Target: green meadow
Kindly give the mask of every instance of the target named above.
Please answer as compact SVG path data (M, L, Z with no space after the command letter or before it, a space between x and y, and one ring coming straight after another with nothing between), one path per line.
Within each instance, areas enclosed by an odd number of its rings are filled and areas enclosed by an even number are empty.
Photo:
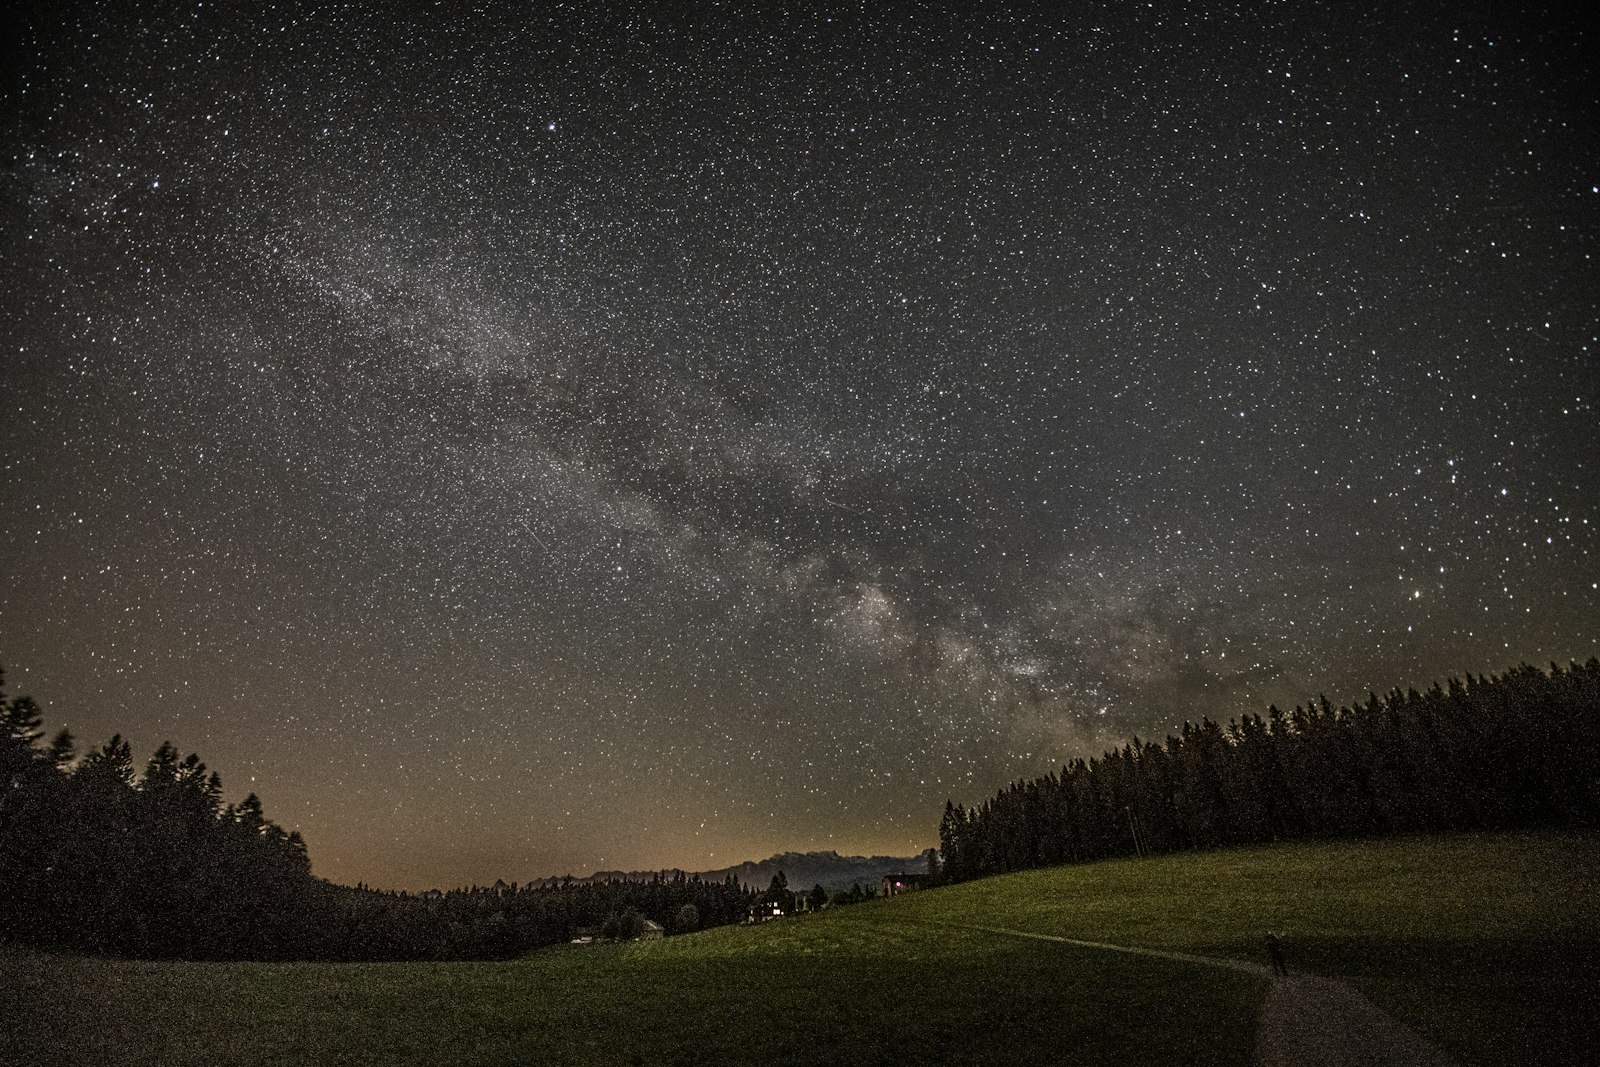
M8 994L0 1056L29 1063L205 1064L690 1064L859 1064L887 1058L930 1064L1249 1063L1265 980L1223 969L981 932L976 925L1264 962L1261 940L1270 929L1285 940L1291 966L1342 979L1467 1063L1580 1063L1592 1056L1590 1011L1600 962L1600 841L1590 836L1474 834L1271 847L1109 862L1032 871L744 928L725 928L654 942L549 950L511 962L379 965L146 963L14 953L0 957Z

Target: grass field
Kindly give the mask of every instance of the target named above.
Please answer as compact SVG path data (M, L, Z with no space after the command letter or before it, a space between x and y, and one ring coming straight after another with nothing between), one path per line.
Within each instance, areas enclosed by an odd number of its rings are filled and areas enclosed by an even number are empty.
M1469 834L1321 844L1297 844L1030 871L895 901L907 917L974 923L1116 943L1265 961L1261 939L1268 930L1285 937L1291 966L1345 981L1467 1063L1594 1063L1597 1053L1592 1006L1600 992L1600 839L1590 836Z
M961 923L1256 960L1267 929L1286 937L1291 964L1344 980L1469 1063L1581 1063L1591 1057L1589 1015L1600 958L1600 844L1592 837L1541 834L1453 836L1229 851L1033 871L749 928L726 928L659 942L552 951L510 963L354 965L164 964L17 955L0 957L15 1032L0 1031L0 1054L23 1062L189 1064L330 1063L856 1064L891 1058L926 1063L1248 1063L1264 981L1231 971L976 932Z

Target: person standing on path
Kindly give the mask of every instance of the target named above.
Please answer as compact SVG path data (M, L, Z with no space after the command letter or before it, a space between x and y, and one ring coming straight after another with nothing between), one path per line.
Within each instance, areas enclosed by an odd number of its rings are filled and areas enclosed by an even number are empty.
M1267 933L1266 938L1266 944L1274 976L1287 976L1288 972L1280 941L1274 933Z

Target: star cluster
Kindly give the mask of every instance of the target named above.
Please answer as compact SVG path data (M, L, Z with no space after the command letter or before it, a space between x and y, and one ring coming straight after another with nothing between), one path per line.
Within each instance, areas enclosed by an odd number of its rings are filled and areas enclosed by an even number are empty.
M906 853L930 844L940 807L1119 741L1266 706L1600 652L1596 222L1600 204L1594 37L1556 17L1426 4L1399 10L1287 5L1083 4L1043 17L992 6L962 18L924 5L194 5L80 4L17 16L0 227L0 653L14 683L82 737L192 748L307 839L319 875L407 888L626 866L707 868L791 847Z

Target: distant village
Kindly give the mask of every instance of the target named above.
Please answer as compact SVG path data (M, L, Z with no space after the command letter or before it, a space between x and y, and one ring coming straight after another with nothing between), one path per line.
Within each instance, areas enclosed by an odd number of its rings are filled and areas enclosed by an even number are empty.
M863 902L871 899L893 897L920 890L930 883L931 874L904 872L884 874L877 888L865 888L857 881L849 889L828 893L819 882L806 892L790 891L786 874L780 870L773 878L767 891L749 905L743 925L751 925ZM582 946L620 941L662 939L669 931L661 924L630 910L600 926L576 928L569 944ZM686 932L699 927L697 915L681 914L673 932ZM513 891L513 887L497 881L491 892L501 893Z

